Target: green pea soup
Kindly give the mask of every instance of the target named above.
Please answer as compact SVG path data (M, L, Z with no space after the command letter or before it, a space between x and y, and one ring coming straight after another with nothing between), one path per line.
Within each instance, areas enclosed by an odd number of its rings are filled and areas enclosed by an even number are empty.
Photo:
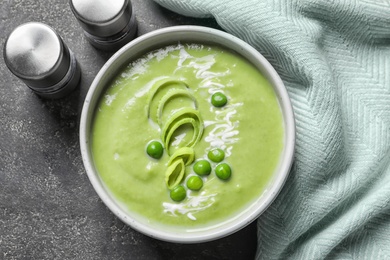
M94 163L100 177L108 189L121 205L153 225L168 225L189 231L220 223L236 215L262 194L278 165L284 147L284 128L282 114L275 92L269 82L254 66L239 55L221 47L196 44L178 44L161 48L146 54L140 58L131 62L117 75L106 89L97 106L92 124L91 147ZM186 198L179 202L172 200L166 182L166 176L172 154L180 148L189 144L194 153L194 161L184 167L184 175L180 183L186 190ZM186 188L186 181L196 174L193 167L198 160L209 160L212 169L210 174L200 176L204 183L198 191ZM195 120L191 117L178 127L170 131L168 141L164 142L166 135L164 128L172 116L184 109L190 109L196 112L200 119ZM154 159L147 155L146 148L151 141L158 141L165 145L162 158ZM226 181L216 177L215 170L220 163L226 163L231 168L231 175ZM223 93L227 99L227 103L220 107L212 105L211 97L216 93ZM214 162L208 158L208 153L217 148L225 152L221 162ZM159 93L161 84L165 86L165 93ZM171 91L173 95L167 95Z

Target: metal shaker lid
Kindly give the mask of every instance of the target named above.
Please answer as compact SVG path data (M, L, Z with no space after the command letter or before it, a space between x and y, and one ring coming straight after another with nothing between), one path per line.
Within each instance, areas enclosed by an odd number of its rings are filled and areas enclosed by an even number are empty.
M68 71L70 64L70 55L68 49L64 47L63 41L57 33L50 27L42 23L35 22L31 22L19 26L9 35L4 46L4 59L6 64L10 71L25 82L30 87L39 91L56 84L63 79Z
M132 7L129 0L70 0L70 5L73 12L83 29L88 33L97 37L107 37L112 36L122 31L128 24L132 15Z

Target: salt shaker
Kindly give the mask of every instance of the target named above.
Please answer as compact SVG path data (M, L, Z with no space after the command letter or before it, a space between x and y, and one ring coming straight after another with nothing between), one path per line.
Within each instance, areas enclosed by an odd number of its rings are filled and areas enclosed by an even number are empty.
M80 81L81 73L80 67L74 55L66 45L58 34L49 26L45 24L37 22L30 22L21 25L14 29L8 37L4 46L3 52L5 63L11 72L25 83L31 89L37 94L45 98L51 98L55 99L64 97L74 90Z
M130 0L70 0L70 5L71 9L84 31L85 36L92 45L98 49L114 52L136 37L137 25Z

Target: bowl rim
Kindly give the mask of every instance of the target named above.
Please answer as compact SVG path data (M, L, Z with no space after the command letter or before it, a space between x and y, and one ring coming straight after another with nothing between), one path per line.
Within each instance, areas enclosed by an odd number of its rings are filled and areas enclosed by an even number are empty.
M79 137L82 160L89 179L95 191L106 206L120 219L134 229L144 234L164 241L180 243L192 243L205 242L221 238L231 234L245 227L251 223L264 212L275 199L280 192L288 177L293 161L295 146L295 120L292 105L287 91L282 80L272 66L257 50L247 43L240 39L226 32L220 30L207 27L190 25L180 25L159 29L145 34L128 43L114 54L102 67L91 84L84 102L80 119ZM271 180L267 183L267 188L261 197L266 193L266 200L252 212L247 212L243 220L227 223L224 229L216 228L205 232L185 234L174 231L160 230L146 224L141 223L126 214L126 213L109 193L94 168L92 156L89 149L90 137L89 132L95 108L95 103L101 96L102 92L96 93L99 86L99 82L107 76L108 70L118 62L131 49L141 45L148 41L172 35L189 35L197 34L216 38L211 41L215 44L232 44L240 49L233 49L257 67L261 65L261 71L271 84L278 98L283 117L285 130L285 146L280 161L279 166ZM224 40L224 43L218 42L213 42L217 40ZM144 49L144 53L147 52L146 47L140 47ZM132 59L127 57L127 64ZM246 212L251 207L247 206ZM208 42L207 41L200 40L199 42ZM100 88L104 90L105 86ZM171 42L177 42L177 40Z

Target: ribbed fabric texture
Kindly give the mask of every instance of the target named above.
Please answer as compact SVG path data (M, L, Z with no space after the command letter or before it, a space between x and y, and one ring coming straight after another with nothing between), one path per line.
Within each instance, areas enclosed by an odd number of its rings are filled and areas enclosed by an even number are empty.
M199 17L214 17L222 28L252 45L269 60L284 81L292 101L296 118L297 130L296 154L292 170L287 182L278 198L258 220L258 244L257 259L390 259L390 0L191 0L154 0L165 7L184 15Z

